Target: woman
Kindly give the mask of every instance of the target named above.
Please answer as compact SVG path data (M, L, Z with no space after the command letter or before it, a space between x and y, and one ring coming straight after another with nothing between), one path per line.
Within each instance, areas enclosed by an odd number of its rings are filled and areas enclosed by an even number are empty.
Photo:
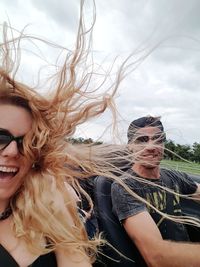
M103 170L104 162L101 152L94 153L91 160L91 151L95 147L87 146L80 149L68 142L66 138L71 137L75 131L76 126L101 113L108 107L112 107L112 97L94 96L95 90L88 90L93 73L89 72L80 74L79 64L87 61L88 53L88 48L85 44L86 33L83 28L82 15L81 16L75 50L66 54L65 61L52 78L52 91L45 90L46 94L40 94L34 89L17 81L16 74L20 64L20 45L23 39L37 41L21 32L18 37L9 38L9 28L4 24L3 33L4 40L0 46L1 63L0 74L0 200L0 266L25 267L29 266L36 267L42 266L55 267L89 267L94 259L97 247L100 243L99 238L89 240L83 224L78 216L76 203L71 195L67 191L65 185L66 180L71 183L76 177L83 178L99 174L104 174ZM77 74L77 69L80 78L78 83ZM105 153L104 148L99 150ZM114 89L118 86L119 80Z
M23 97L10 94L0 96L0 193L0 203L1 215L0 219L1 245L1 250L4 255L5 263L1 262L4 266L12 266L8 264L10 260L16 262L15 266L45 266L41 264L44 258L38 258L38 253L51 250L51 244L56 243L59 236L53 233L53 227L59 228L58 222L55 220L55 216L60 217L63 221L63 227L67 226L63 230L68 237L69 242L72 247L76 239L69 232L73 230L75 236L81 234L87 242L86 234L82 233L84 229L76 217L75 206L70 203L69 212L65 207L58 189L56 189L55 180L51 175L51 171L42 174L42 166L38 166L34 165L33 155L27 155L26 142L28 146L34 146L28 142L28 136L34 135L33 129L36 130L33 126L35 122L33 113L32 113L27 101ZM64 244L60 244L56 250L56 259L58 266L90 266L88 259L77 252L71 252L71 260L69 252L66 264L66 257L63 250ZM42 194L48 196L44 190L45 182L49 189L49 193L54 194L54 198L42 201ZM39 188L37 184L37 179L44 179ZM44 264L53 264L54 257L50 257L51 261ZM42 220L46 217L49 222L42 224ZM73 259L79 262L79 256L82 263L74 263ZM37 204L41 206L41 215L40 209L37 209ZM76 218L77 222L73 221L72 217ZM67 218L62 218L64 213ZM48 233L47 228L52 228Z

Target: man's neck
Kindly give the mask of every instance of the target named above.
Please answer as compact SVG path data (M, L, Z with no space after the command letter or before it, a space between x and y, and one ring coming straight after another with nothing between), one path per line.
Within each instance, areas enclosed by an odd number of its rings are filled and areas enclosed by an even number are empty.
M139 175L140 176L147 179L159 179L160 177L160 167L158 166L153 167L155 168L148 168L144 166L140 165L142 164L135 163L132 167L133 171Z

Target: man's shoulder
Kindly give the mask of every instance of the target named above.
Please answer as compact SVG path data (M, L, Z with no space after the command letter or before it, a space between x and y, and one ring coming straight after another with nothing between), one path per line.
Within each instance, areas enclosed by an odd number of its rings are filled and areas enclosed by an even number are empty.
M165 180L165 178L172 181L173 182L179 182L177 183L184 181L188 181L190 180L188 176L189 175L184 172L182 172L175 170L163 168L162 167L160 171L161 177L162 178L160 179Z
M141 183L136 179L133 178L139 177L131 168L129 169L120 176L118 177L120 181L121 181L127 185L131 187L137 185ZM118 180L117 180L112 183L112 188L121 187L121 186Z
M191 194L195 193L197 189L197 185L194 178L191 175L184 172L182 172L174 170L162 169L162 173L161 175L162 179L166 184L174 187L174 185L178 185L181 190L181 193L184 194Z
M160 171L161 175L165 175L175 177L181 178L182 177L186 177L187 175L186 173L171 169L163 168L161 168Z

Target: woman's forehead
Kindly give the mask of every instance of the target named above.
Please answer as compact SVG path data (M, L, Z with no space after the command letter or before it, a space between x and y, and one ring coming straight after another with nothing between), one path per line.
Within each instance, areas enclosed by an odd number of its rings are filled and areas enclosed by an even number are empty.
M0 128L6 129L7 130L11 133L16 136L22 136L24 135L31 130L32 122L32 117L30 113L24 108L9 104L0 104Z

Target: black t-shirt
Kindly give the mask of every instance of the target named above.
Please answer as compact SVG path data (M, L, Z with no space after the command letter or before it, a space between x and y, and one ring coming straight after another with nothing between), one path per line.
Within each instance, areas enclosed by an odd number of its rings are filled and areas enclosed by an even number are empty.
M27 267L57 267L56 258L54 253L52 252L51 252L44 255L39 256L32 264ZM7 250L0 244L0 266L5 267L19 267L19 266L15 260Z
M145 179L140 177L130 168L121 178L130 189L140 196L145 199L160 211L173 215L178 216L182 215L181 211L180 200L180 196L172 194L161 188L152 184L147 184L146 181L149 181L162 186L167 187L178 193L186 195L195 193L197 186L187 174L172 170L162 169L160 171L160 179L151 179L153 180ZM159 214L155 210L128 193L118 182L113 182L111 190L111 194L113 207L113 211L121 222L125 219L132 216L144 211L148 211L157 225L162 235L163 239L178 241L188 241L189 239L187 231L184 225L180 223L176 223L164 218ZM131 178L134 177L139 177L141 181Z
M32 265L28 266L31 267L46 267L44 266L53 267L57 267L57 264L55 254L52 252L41 256L37 259L35 261Z

